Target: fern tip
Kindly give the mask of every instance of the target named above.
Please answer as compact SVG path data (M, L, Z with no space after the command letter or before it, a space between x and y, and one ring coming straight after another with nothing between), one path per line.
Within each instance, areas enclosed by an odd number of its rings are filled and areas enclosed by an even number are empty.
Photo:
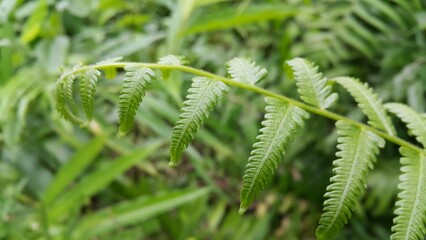
M117 134L117 138L119 138L119 139L127 135L126 134L126 133L122 131L119 131Z
M173 161L170 161L169 164L170 167L176 167L177 165L177 163Z

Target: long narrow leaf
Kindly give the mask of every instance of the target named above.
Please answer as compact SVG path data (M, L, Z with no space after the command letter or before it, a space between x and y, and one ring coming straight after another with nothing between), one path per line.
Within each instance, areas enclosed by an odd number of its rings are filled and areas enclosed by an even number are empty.
M76 179L95 158L101 150L106 139L106 136L100 136L95 138L90 142L77 151L71 159L61 167L59 171L52 182L47 189L44 195L44 201L46 205L50 204L67 186L69 184Z
M127 225L138 223L158 215L174 209L182 205L187 204L201 197L205 196L210 192L210 188L192 189L168 192L154 196L144 196L137 199L115 205L101 210L82 219L74 232L74 239L80 239L84 236L86 238L114 231L119 227L124 227Z
M73 208L78 208L83 201L95 194L118 176L131 167L138 161L146 160L160 145L158 142L147 144L142 148L128 155L119 158L106 164L101 168L92 173L75 185L72 189L61 196L50 208L48 214L48 219L52 221L64 216L67 212Z

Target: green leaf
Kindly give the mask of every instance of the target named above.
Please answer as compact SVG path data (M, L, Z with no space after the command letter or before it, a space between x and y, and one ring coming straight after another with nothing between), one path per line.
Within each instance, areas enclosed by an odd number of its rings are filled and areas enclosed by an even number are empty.
M136 224L174 209L182 205L187 204L201 197L205 196L210 192L210 188L202 188L198 189L190 189L168 192L151 196L143 196L136 199L114 205L96 212L83 218L81 222L79 222L73 234L75 239L88 238L100 234L104 234L116 230L118 226L123 227L133 224Z
M123 69L126 71L123 88L120 93L119 110L119 131L118 136L121 137L125 135L129 132L133 125L134 117L139 106L142 100L145 95L146 90L150 87L155 79L155 73L150 69L145 67L141 67L134 65L128 65Z
M331 93L331 87L327 85L327 79L322 77L322 73L318 72L318 67L308 60L301 58L295 58L286 62L285 69L290 72L287 74L295 79L299 94L301 95L301 99L307 103L321 108L322 109L326 109L337 100L338 96L336 93Z
M53 221L59 218L64 217L66 213L75 208L79 208L81 204L88 198L89 198L104 188L118 176L134 165L138 162L145 160L157 150L160 145L158 142L150 142L145 144L142 148L122 157L118 158L113 161L105 161L108 162L98 169L88 175L80 181L70 190L61 195L50 207L48 213L48 217L49 221Z
M67 89L64 85L66 84L62 82L56 84L56 109L60 116L64 118L66 120L70 122L75 124L84 125L85 123L83 119L81 119L72 113L67 107L67 98L69 98L69 93ZM66 87L69 87L68 83Z
M383 105L381 99L374 93L372 88L369 87L367 83L362 83L357 79L349 77L338 77L333 79L336 82L345 88L353 97L363 112L369 119L368 124L374 127L382 130L386 132L391 135L395 135L395 130L393 125L388 115L386 110Z
M304 126L304 120L309 118L309 114L304 110L287 103L266 96L265 101L267 102L265 119L262 123L263 128L261 128L257 137L257 142L255 143L246 167L246 171L243 178L243 184L240 196L241 200L240 213L244 213L251 203L259 196L261 192L270 181L279 163L281 162L282 156L285 152L287 146L293 139L298 130Z
M402 156L401 160L401 170L400 183L398 187L401 191L398 195L399 200L396 203L397 208L395 211L394 226L391 228L393 233L390 239L395 240L405 239L407 240L424 239L426 232L425 224L426 220L426 170L426 155L413 151L407 148L401 147L400 152Z
M44 195L44 204L49 205L67 186L67 185L74 181L95 158L101 150L106 139L106 136L99 136L86 144L75 153L72 158L67 161L60 169L51 183L47 189Z
M73 92L74 88L75 75L71 74L65 80L65 92L66 90L65 98L66 102L70 107L73 113L75 114L79 113L78 112L77 106L74 100Z
M379 152L379 147L383 148L385 144L385 140L373 133L361 128L349 124L343 121L338 121L336 125L339 137L337 141L339 143L337 147L340 151L335 154L339 158L333 162L334 170L333 168L334 175L330 180L331 184L327 187L327 191L324 196L326 199L324 203L324 211L319 221L319 225L316 231L316 235L318 239L333 239L339 232L343 226L350 218L359 200L364 192L368 168L373 169L373 164L376 160L376 156Z
M194 33L218 30L241 26L242 24L256 23L277 19L284 19L293 16L298 12L297 9L287 4L250 4L246 9L237 8L233 6L227 9L219 8L215 11L209 11L203 14L199 18L194 20L185 33Z
M256 63L249 58L233 58L233 59L227 62L228 72L234 81L242 82L244 83L253 84L253 85L263 79L267 74L267 70L256 65Z
M83 73L82 74L80 78L80 94L83 107L87 120L91 120L93 116L93 105L94 97L96 90L96 84L98 80L101 73L97 70L93 68L87 70Z
M421 143L425 148L426 146L426 118L422 116L414 110L406 105L398 103L387 103L386 105L385 103L385 108L389 111L395 114L405 123L406 123L407 127L416 137L417 141Z
M207 78L201 77L197 77L193 79L191 87L188 91L187 100L185 101L178 120L174 127L171 139L170 154L170 165L175 166L180 160L183 152L188 146L190 142L194 139L195 135L201 126L204 120L208 118L209 114L225 94L229 91L229 87L223 83L218 81L210 80Z
M160 58L158 63L164 65L185 65L189 63L185 56L169 55ZM167 69L162 69L162 76L164 80L167 80L170 76L170 74L171 70Z
M22 30L21 29L21 34L20 38L23 43L29 43L35 39L39 34L40 33L43 22L46 17L48 13L48 4L47 0L39 0L37 6L31 15L25 23Z

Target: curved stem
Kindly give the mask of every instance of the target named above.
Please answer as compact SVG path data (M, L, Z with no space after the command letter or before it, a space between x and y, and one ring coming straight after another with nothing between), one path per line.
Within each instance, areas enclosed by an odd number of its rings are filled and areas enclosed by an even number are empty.
M324 109L320 109L299 101L267 90L250 84L236 81L202 70L187 66L179 65L167 65L152 63L121 62L120 62L116 62L112 63L107 63L85 66L65 73L58 79L58 83L61 83L67 76L88 70L92 68L98 69L117 68L123 68L128 65L132 65L154 69L173 70L177 70L208 78L213 80L220 81L228 85L244 89L277 99L291 104L312 113L337 121L341 120L374 133L395 144L408 148L417 152L424 153L424 150L396 136L390 135L382 131L370 126Z

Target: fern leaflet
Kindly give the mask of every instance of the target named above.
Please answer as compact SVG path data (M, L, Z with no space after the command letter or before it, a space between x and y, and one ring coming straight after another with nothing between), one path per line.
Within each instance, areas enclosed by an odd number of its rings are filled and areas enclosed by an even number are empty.
M422 116L415 111L411 108L403 104L397 103L388 103L384 105L388 110L389 111L395 114L406 124L408 128L416 137L417 141L421 143L425 148L426 146L426 118Z
M119 108L119 130L118 137L121 137L125 135L129 132L133 125L134 117L139 106L142 100L145 95L145 91L150 87L152 83L155 78L155 73L149 68L144 67L140 67L133 65L128 65L123 69L126 71L125 75L123 88L120 93Z
M392 228L393 233L391 237L392 240L397 240L404 239L408 240L419 239L424 239L424 235L426 234L425 224L426 218L425 216L426 212L426 157L424 154L413 151L403 147L399 149L402 156L401 161L402 166L401 169L402 174L400 177L400 183L398 187L401 191L398 195L399 200L396 203L397 208L395 211L396 216L394 219L394 225Z
M385 108L384 107L381 100L379 98L368 85L367 83L362 84L359 80L354 78L348 77L338 77L333 79L347 90L354 98L363 112L369 119L368 124L374 127L382 130L386 132L391 135L395 135L395 130Z
M363 193L366 180L366 175L369 168L373 168L373 164L379 151L378 147L384 147L385 141L380 137L373 133L352 125L350 125L343 121L338 121L336 125L339 137L337 147L340 151L335 154L339 158L333 162L334 167L333 172L336 174L330 179L331 183L327 188L324 205L324 212L321 217L319 223L316 233L318 239L333 239L339 231L348 221L359 199Z
M281 161L282 155L285 151L288 144L292 141L294 136L300 128L304 126L304 120L310 117L305 110L284 102L266 96L265 101L267 102L265 119L262 123L263 128L260 129L257 141L253 146L252 152L247 164L245 174L243 178L243 184L240 196L241 200L240 213L244 213L249 206L260 194L263 189L270 181L278 165Z
M56 110L58 111L59 115L63 117L66 120L75 124L78 124L82 126L84 125L84 121L73 114L67 107L67 99L68 93L67 88L65 88L64 84L69 82L65 82L63 83L58 83L56 86Z
M301 58L294 58L294 59L287 61L286 70L290 77L295 79L299 94L301 95L301 99L307 103L321 108L322 109L326 109L337 100L338 96L335 92L331 94L331 87L327 85L327 78L322 77L322 73L318 72L318 67L311 62L305 59Z
M228 72L233 80L250 84L254 85L256 83L263 79L267 74L267 70L258 66L257 66L255 62L248 58L234 58L227 62Z
M229 87L222 82L209 80L208 78L202 77L197 77L193 79L191 87L188 91L187 99L184 103L179 119L173 128L170 150L170 165L175 166L180 160L183 152L194 138L196 133L215 106L225 94L229 91Z
M65 80L65 89L66 93L65 94L65 98L66 102L70 105L71 109L74 114L77 114L78 111L77 106L74 100L73 94L73 90L75 78L75 75L69 75Z
M91 120L93 116L93 101L96 89L96 84L101 73L97 70L93 68L92 68L85 71L80 78L80 94L83 108L87 118L87 120Z

